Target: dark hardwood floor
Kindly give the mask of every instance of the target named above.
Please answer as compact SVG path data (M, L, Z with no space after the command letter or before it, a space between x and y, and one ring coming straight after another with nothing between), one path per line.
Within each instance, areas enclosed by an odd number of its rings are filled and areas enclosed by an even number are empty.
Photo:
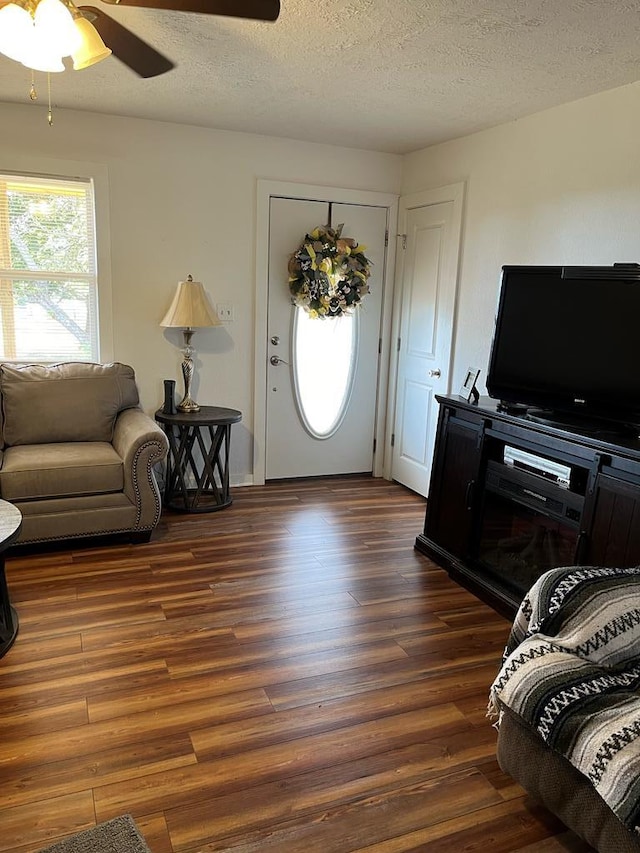
M0 663L0 852L25 853L125 812L132 814L153 853L204 851L303 853L448 853L489 849L493 853L549 853L589 849L499 770L495 758L495 732L485 715L488 687L497 670L510 624L449 578L446 573L412 548L423 521L425 501L398 485L368 478L339 478L234 489L232 507L209 515L165 514L150 544L105 546L7 557L7 579L21 621L17 642Z

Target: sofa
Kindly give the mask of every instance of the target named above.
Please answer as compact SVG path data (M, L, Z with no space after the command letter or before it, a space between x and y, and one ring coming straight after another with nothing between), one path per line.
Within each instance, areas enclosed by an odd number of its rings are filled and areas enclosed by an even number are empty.
M0 497L18 507L23 515L21 533L15 544L39 543L124 533L134 541L148 540L160 517L161 501L153 467L165 458L168 448L166 436L157 424L140 409L134 369L121 363L103 364L75 362L49 366L0 364Z
M522 601L511 629L501 668L490 690L489 715L497 716L497 756L500 767L600 853L638 853L640 849L640 568L580 567L554 568L539 578Z

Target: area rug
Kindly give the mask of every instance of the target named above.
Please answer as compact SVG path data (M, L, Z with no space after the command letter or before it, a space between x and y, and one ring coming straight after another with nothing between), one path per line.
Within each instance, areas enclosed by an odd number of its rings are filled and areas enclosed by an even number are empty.
M130 815L123 815L57 842L41 851L41 853L151 853Z

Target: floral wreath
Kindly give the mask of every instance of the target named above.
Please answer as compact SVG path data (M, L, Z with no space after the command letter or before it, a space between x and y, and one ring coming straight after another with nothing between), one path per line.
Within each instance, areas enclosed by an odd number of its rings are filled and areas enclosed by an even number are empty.
M365 247L353 239L341 237L342 224L334 228L330 226L318 226L306 236L299 248L291 255L288 266L289 274L289 287L292 297L292 303L305 309L311 318L325 318L351 314L369 291L368 281L371 263L364 254Z

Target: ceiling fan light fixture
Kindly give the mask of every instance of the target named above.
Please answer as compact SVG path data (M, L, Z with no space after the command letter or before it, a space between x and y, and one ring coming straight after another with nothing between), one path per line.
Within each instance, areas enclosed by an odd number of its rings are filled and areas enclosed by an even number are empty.
M32 70L50 73L59 73L65 71L65 67L59 54L43 51L40 46L35 48L30 48L26 53L19 61L26 67Z
M80 34L82 41L78 48L72 54L73 66L74 70L81 70L109 57L112 53L111 49L107 47L92 23L79 12L79 16L74 19L74 23L77 30Z
M74 24L72 13L67 5L59 0L38 0L34 16L36 37L40 43L40 49L61 56L68 56L78 49L81 43L81 36Z
M31 12L32 5L27 0L14 0L0 9L0 52L15 61L22 62L30 47L34 36L34 22Z
M76 6L73 0L0 0L0 52L31 69L49 72L62 72L66 70L62 58L71 57L74 70L81 70L99 62L113 54L132 71L142 78L152 78L168 72L175 67L174 63L113 18L93 6ZM280 11L280 0L104 0L114 5L137 6L163 10L254 19L261 21L276 21ZM33 82L29 97L33 100L37 97ZM104 38L111 47L107 47Z

